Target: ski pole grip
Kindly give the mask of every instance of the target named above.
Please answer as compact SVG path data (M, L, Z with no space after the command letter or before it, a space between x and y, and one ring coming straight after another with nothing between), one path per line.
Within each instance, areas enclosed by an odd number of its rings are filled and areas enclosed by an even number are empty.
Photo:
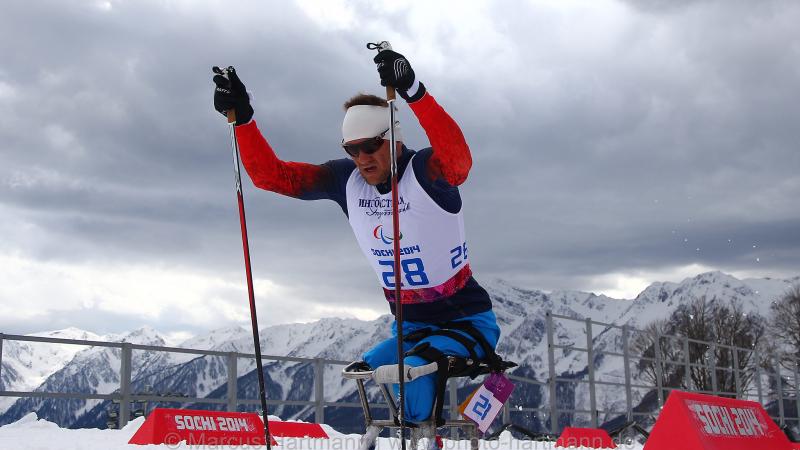
M213 66L212 70L215 74L220 75L229 80L230 80L229 73L234 71L233 66L229 66L225 69L223 69L218 66ZM228 124L236 124L236 118L235 109L231 109L226 111L226 116L228 120Z
M368 43L367 48L371 50L376 50L379 52L386 50L392 50L391 44L387 41L383 41L376 43ZM395 88L390 86L386 86L386 95L387 101L392 101L396 99L396 92Z

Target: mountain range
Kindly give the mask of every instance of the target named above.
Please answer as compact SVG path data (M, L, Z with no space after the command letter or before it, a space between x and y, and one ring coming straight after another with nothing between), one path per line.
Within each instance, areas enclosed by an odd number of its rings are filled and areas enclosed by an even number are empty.
M554 333L557 344L586 347L586 319L641 329L652 321L668 317L681 305L700 297L722 301L740 301L746 311L767 315L771 304L800 279L739 279L721 272L707 272L677 283L665 282L653 283L633 299L617 299L585 292L525 290L500 280L483 283L491 296L502 334L497 350L503 357L520 364L512 374L540 381L547 379L546 312L578 319L554 320ZM0 388L7 390L30 390L50 392L112 393L119 388L120 351L116 348L21 342L5 340L3 349ZM262 352L269 355L346 360L359 359L361 353L389 335L392 316L386 315L372 321L328 318L311 323L289 324L266 327L260 331ZM132 366L132 393L174 394L203 398L225 398L227 367L223 357L134 350ZM111 403L103 400L89 400L0 397L0 425L13 422L34 410L39 417L66 427L105 427ZM271 399L312 400L314 395L314 366L303 362L265 360L267 395ZM182 342L179 347L222 351L253 352L251 331L232 325ZM120 342L159 346L165 345L165 338L153 328L146 327L126 333L102 336L75 328L35 334L41 336ZM324 372L325 401L357 401L354 384L340 378L340 366L327 366ZM556 351L556 370L559 376L581 378L586 376L588 364L585 351ZM538 407L548 402L549 392L538 385L517 382L517 389L511 400L511 406ZM258 398L254 360L238 359L237 387L239 398ZM326 408L326 423L345 431L357 432L363 427L360 415L347 408ZM624 381L622 358L594 358L594 371L597 381ZM598 409L624 412L626 396L621 388L604 386L596 392ZM621 338L617 329L592 325L592 335L594 348L620 352ZM559 408L588 409L588 388L577 383L573 388L559 390ZM313 420L313 408L306 406L278 406L269 412L283 418ZM530 428L541 428L541 414L511 414ZM634 391L634 405L644 402L648 391ZM219 409L225 405L205 403L182 406ZM459 391L471 390L467 379L463 379ZM614 419L614 413L601 416L601 421Z

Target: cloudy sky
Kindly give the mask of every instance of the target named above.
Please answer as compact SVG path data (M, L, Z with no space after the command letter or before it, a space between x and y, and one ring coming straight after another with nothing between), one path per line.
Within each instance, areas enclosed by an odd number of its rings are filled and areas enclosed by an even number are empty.
M339 145L342 101L358 91L382 93L366 42L386 40L407 57L429 90L460 124L473 151L474 167L462 190L472 266L479 281L501 277L521 287L548 290L577 288L629 299L652 281L675 281L711 269L739 276L791 277L800 274L800 3L792 0L699 0L380 1L12 0L3 3L0 32L0 332L23 333L74 326L99 332L121 331L147 324L176 337L249 320L227 125L212 106L211 65L235 65L255 100L256 121L283 159L317 162L344 156ZM245 195L261 325L333 316L371 318L388 311L381 291L338 206L328 201L302 202L255 189L246 178ZM404 104L400 114L409 148L427 147L423 132Z

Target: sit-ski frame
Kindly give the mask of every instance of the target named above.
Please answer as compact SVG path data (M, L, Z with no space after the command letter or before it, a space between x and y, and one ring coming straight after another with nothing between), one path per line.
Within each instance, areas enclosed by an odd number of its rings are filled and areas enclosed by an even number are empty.
M361 439L359 450L370 450L374 445L378 437L384 428L395 429L401 429L397 422L398 414L398 407L387 385L382 383L377 383L389 409L390 419L375 419L372 415L368 400L366 389L363 380L372 379L372 372L351 373L343 372L346 378L350 378L356 381L361 405L364 413L366 427L366 431ZM436 432L435 419L432 414L429 420L411 427L411 437L410 450L417 450L419 439L428 438L429 446L436 438ZM466 435L470 441L470 450L478 450L478 432L476 424L472 421L461 419L446 419L442 427L461 429ZM434 403L434 411L436 402L445 399L436 399Z

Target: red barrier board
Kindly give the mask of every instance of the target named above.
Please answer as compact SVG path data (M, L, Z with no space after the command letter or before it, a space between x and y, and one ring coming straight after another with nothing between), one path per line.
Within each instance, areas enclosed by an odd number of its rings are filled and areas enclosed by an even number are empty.
M683 450L792 450L791 442L758 402L739 400L673 390L663 408L645 445L645 450L672 450L678 447Z
M555 446L558 447L580 447L610 449L616 449L617 445L613 441L606 431L602 429L569 427L565 427L560 436L557 440Z
M150 444L164 444L175 445L183 441L190 445L206 445L210 446L231 445L265 445L265 435L263 423L260 417L255 413L221 412L213 411L157 408L152 411L143 424L130 440L129 444L145 445ZM273 438L271 440L272 445L278 445Z
M315 423L293 422L274 421L270 420L269 423L269 429L270 435L275 437L306 438L317 438L328 439L329 437L320 425Z

